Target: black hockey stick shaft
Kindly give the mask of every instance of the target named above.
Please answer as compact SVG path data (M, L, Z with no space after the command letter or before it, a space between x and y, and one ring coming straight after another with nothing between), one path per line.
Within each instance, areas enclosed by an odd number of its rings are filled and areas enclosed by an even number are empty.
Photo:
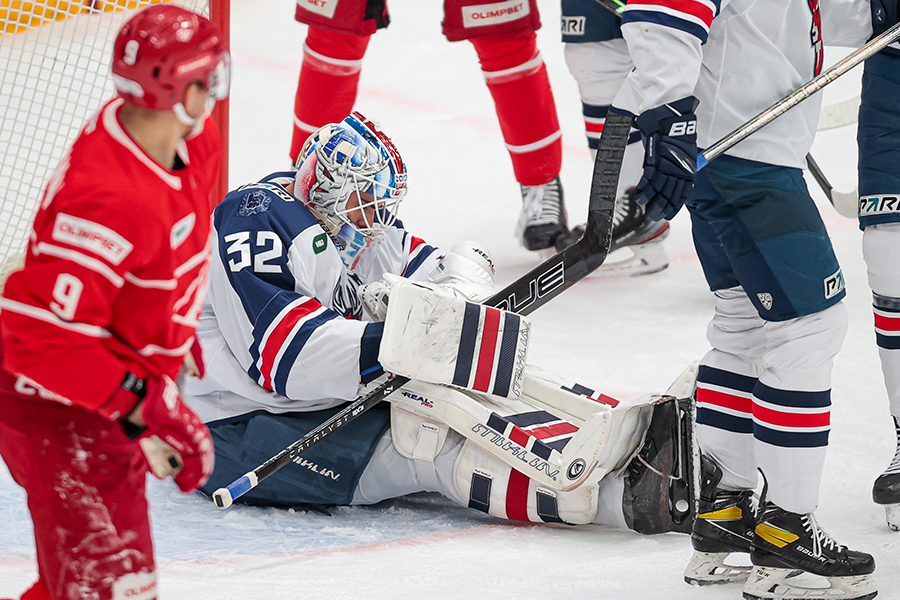
M539 308L600 266L606 258L611 241L612 219L620 169L631 126L631 117L610 113L605 122L595 163L591 186L588 216L584 234L577 242L561 251L492 296L484 304L526 315ZM296 442L224 488L214 491L213 498L216 506L222 509L228 508L234 500L246 493L301 454L368 410L411 380L405 376L395 376L368 393L358 398Z
M833 188L819 165L814 159L811 154L807 154L806 159L810 172L825 194L830 203L834 206Z

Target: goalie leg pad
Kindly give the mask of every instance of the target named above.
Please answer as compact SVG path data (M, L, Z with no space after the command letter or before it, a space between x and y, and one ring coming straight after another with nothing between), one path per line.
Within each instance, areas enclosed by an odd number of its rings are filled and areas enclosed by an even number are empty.
M446 384L507 398L519 398L521 391L531 325L529 320L510 312L464 301L438 292L425 285L402 281L392 287L378 359L385 370L429 383Z
M539 484L487 452L470 440L465 443L456 463L455 470L456 484L462 496L468 498L468 506L499 518L538 523L588 524L593 521L597 513L599 490L598 485L585 485L568 492L557 491Z
M398 453L414 462L416 473L419 480L428 491L439 491L440 487L434 465L434 461L443 447L449 430L448 426L436 420L428 418L413 410L394 403L391 407L391 434L394 447Z

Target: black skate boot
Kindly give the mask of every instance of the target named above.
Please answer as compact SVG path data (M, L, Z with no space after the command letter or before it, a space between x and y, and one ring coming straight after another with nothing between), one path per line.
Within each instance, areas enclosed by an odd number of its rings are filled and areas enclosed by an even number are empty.
M646 217L645 209L634 200L635 188L627 189L616 203L611 234L610 254L622 248L628 247L632 254L630 258L604 264L600 267L603 272L624 275L638 275L654 273L667 268L668 261L665 249L661 242L669 235L669 223L665 221L653 221ZM583 234L585 229L584 225L578 225L573 230L557 239L555 248L560 251L576 242Z
M799 598L806 600L869 600L878 594L871 576L876 567L872 555L852 550L837 543L819 527L813 515L788 512L771 502L762 501L751 551L752 571L744 587L743 596L746 600L779 600Z
M552 181L544 185L536 186L521 186L523 204L517 228L518 233L525 248L532 251L552 248L559 237L568 233L567 220L562 187L558 176Z
M889 527L895 531L900 531L900 419L894 417L895 431L897 438L897 448L894 456L888 468L875 480L872 493L873 501L877 504L884 505L886 514L886 520Z
M700 463L700 486L698 514L693 526L692 539L694 553L685 571L684 580L691 585L711 585L745 581L751 570L750 566L732 566L724 562L731 553L750 553L755 523L755 512L753 504L753 494L752 490L732 491L717 489L723 473L720 468L711 458L701 454Z
M624 506L626 522L631 529L643 534L654 534L672 531L690 533L696 509L695 492L696 488L694 462L695 449L693 400L689 398L679 399L664 395L658 403L653 405L653 412L641 446L626 468L626 485Z

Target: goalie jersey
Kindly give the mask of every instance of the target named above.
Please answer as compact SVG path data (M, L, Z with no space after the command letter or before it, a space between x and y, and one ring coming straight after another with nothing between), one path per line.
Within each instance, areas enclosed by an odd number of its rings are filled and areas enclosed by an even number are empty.
M636 67L620 90L612 106L637 115L646 110L692 95L697 96L698 148L707 148L821 72L825 45L860 47L872 33L870 3L851 0L662 0L651 2L629 1L622 18L622 33ZM727 151L732 156L787 167L806 168L805 158L815 135L822 94L816 94Z
M280 172L231 192L214 212L213 256L207 301L198 330L206 365L205 379L186 379L184 394L195 411L206 422L228 419L260 410L276 413L322 410L355 398L361 386L361 354L377 357L381 324L369 324L356 294L360 285L380 279L387 273L425 281L442 256L436 249L405 231L399 223L381 232L352 271L345 267L335 242L305 206L283 187L293 180L294 172Z

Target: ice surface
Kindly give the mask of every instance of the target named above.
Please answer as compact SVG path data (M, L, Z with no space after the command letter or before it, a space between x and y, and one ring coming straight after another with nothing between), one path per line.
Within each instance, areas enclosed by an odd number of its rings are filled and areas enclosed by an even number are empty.
M650 537L595 527L541 526L501 522L428 494L365 508L337 508L332 515L241 507L221 512L200 496L182 496L171 482L151 481L150 489L162 598L284 600L297 598L455 600L488 596L546 600L583 598L668 600L741 598L739 586L692 589L681 578L691 551L688 536L675 534ZM402 153L410 171L410 192L399 213L409 230L432 243L449 248L458 239L482 240L490 249L498 268L498 285L508 283L537 264L537 257L518 246L513 234L521 198L474 51L469 43L447 43L440 33L441 3L393 0L391 27L373 37L362 74L358 109L381 122ZM531 315L534 326L530 361L624 399L665 390L684 368L706 352L705 329L714 307L691 243L688 215L677 215L666 245L672 266L658 274L631 279L590 277ZM834 243L847 281L850 330L835 366L831 444L826 464L818 520L838 541L874 554L879 567L875 575L881 598L900 599L900 535L886 528L882 508L870 502L871 485L893 454L893 432L875 346L871 304L856 222L838 216L809 179ZM293 21L293 3L233 0L234 88L232 98L231 185L239 185L288 166L292 106L306 28ZM585 216L591 164L584 140L577 87L567 71L557 31L559 2L539 0L544 23L538 39L550 74L564 136L563 182L571 222ZM22 493L0 466L0 597L20 594L36 579L30 525ZM821 133L812 151L836 188L848 192L855 184L855 128L850 126ZM858 93L858 69L825 90L825 104L841 101Z

